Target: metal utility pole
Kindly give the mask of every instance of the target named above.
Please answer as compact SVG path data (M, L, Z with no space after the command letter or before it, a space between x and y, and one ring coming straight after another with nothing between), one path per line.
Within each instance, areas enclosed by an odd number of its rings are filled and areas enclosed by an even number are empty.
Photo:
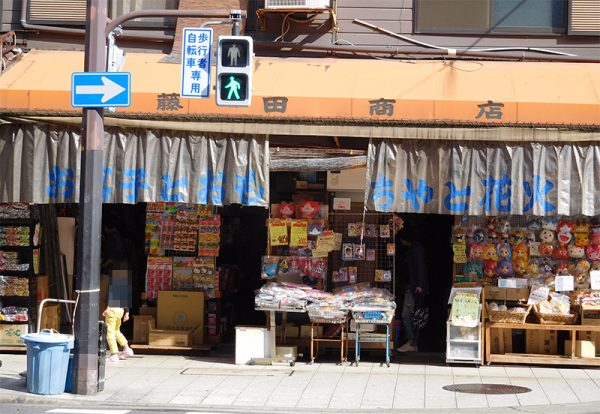
M104 109L101 107L83 108L83 128L81 154L80 192L79 209L76 289L79 296L75 314L75 335L74 394L93 395L97 393L98 383L98 335L100 262L103 191L102 175L104 138ZM232 18L239 35L239 21L246 15L245 11L202 10L149 10L132 12L118 17L109 22L107 17L108 7L108 0L87 0L85 52L84 72L105 72L107 68L106 38L123 23L129 20L142 17L173 17Z
M81 154L81 167L78 236L77 276L77 289L80 294L75 316L75 335L74 394L93 395L97 394L98 378L98 337L99 295L102 206L102 179L104 132L104 108L85 108L83 112L83 138ZM107 0L88 0L87 9L84 71L89 72L103 72L106 68L106 40L105 31L107 23Z

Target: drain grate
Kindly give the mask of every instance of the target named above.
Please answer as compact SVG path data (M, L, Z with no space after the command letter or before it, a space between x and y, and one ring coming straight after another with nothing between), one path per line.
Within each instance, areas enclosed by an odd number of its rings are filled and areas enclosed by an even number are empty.
M532 390L526 387L501 384L476 384L457 384L444 386L443 389L448 391L455 392L477 394L517 394L530 392Z
M186 368L179 374L184 375L204 375L227 376L291 376L294 372L290 370L255 369L247 369L241 368L237 369L217 368Z

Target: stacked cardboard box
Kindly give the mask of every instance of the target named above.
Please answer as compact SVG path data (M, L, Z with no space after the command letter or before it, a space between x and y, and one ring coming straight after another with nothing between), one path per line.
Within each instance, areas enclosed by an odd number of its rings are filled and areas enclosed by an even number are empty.
M204 340L204 292L180 291L158 291L157 314L157 329L149 328L149 344L156 346L189 346L197 344L202 344Z
M556 355L557 351L558 339L556 330L526 330L526 353L533 354Z

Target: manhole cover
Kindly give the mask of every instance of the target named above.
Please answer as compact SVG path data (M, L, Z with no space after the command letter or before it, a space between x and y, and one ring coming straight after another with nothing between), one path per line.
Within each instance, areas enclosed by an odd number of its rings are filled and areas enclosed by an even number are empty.
M452 385L448 385L443 387L444 390L455 392L477 394L513 394L526 393L531 391L531 389L525 387L502 384L456 384Z

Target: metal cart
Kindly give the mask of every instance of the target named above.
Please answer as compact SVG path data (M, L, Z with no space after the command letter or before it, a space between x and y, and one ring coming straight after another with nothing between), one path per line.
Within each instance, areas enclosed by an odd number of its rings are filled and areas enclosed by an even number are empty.
M254 358L251 363L258 365L287 365L294 366L296 361L296 357L277 356L276 336L276 320L275 313L279 312L284 315L288 313L306 313L306 310L302 309L284 308L262 308L258 307L254 310L267 312L269 323L270 358Z
M391 324L394 315L394 311L382 310L357 311L353 310L352 313L353 318L356 325L355 340L355 359L354 364L358 366L360 359L360 353L361 343L385 343L385 362L388 368L390 365L390 346ZM361 333L361 327L366 324L381 326L385 326L386 331L385 334Z

